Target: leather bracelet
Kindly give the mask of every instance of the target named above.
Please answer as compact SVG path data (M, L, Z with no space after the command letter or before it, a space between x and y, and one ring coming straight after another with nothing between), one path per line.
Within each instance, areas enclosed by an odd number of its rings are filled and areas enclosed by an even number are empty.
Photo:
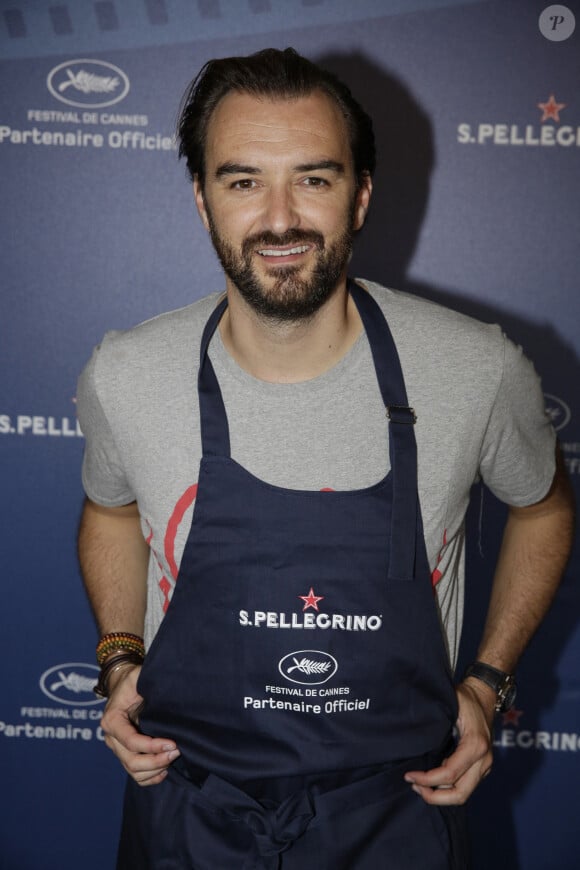
M128 664L138 666L142 664L145 656L135 651L125 651L112 656L108 658L101 668L98 681L93 690L98 697L108 698L110 694L109 685L109 680L113 673Z

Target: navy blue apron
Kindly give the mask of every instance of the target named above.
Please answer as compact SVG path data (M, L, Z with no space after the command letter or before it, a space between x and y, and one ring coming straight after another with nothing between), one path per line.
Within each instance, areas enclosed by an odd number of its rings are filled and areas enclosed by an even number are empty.
M403 779L405 770L436 767L446 754L458 709L427 562L417 491L417 460L413 421L395 344L380 308L366 291L348 282L369 341L386 415L385 448L388 437L391 471L378 484L356 491L303 491L280 488L256 478L230 456L228 422L220 390L207 350L227 303L221 302L208 320L202 339L198 386L203 454L193 519L171 604L146 658L137 688L145 700L139 723L143 733L174 739L181 752L163 784L144 788L128 782L118 867L127 870L198 868L202 870L322 870L445 870L467 866L459 852L454 812L427 806Z

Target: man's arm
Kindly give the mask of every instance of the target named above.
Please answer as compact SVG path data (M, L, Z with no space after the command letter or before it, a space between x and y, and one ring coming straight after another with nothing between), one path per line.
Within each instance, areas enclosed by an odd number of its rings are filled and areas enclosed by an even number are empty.
M558 454L556 472L550 491L544 499L529 507L510 507L494 578L489 608L477 659L502 671L513 672L521 655L549 608L557 589L571 549L574 523L573 497L562 461ZM456 750L439 768L424 772L411 772L405 777L426 802L433 804L463 804L479 783L490 771L492 762L492 726L496 694L480 680L470 677L457 686L459 713L457 724L459 740Z
M128 632L142 636L146 603L147 575L149 548L143 537L136 503L114 508L102 507L87 499L82 514L79 535L79 557L86 589L101 635L113 632ZM172 741L148 737L139 733L130 720L142 701L136 690L139 666L128 664L115 671L109 681L111 693L101 723L106 743L119 759L129 774L141 785L152 785L162 781L169 765L179 753Z

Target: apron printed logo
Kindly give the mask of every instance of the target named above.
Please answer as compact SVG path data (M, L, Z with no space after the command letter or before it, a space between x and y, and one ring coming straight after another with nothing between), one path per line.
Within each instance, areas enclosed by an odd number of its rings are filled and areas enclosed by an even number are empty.
M313 608L314 610L319 611L318 602L323 600L325 596L316 596L314 592L313 587L310 587L310 590L307 596L298 596L304 603L303 611L305 611L309 608Z
M316 650L301 650L290 653L281 659L278 666L279 672L289 681L302 685L320 685L328 681L338 671L338 663L334 657L327 653Z
M292 613L268 611L256 611L240 610L238 617L240 626L247 627L278 629L325 629L348 631L378 631L382 626L382 615L324 613L319 611L318 602L324 600L325 596L316 595L311 586L308 595L302 595L296 596L305 602L301 613ZM305 612L310 608L314 609L317 613Z

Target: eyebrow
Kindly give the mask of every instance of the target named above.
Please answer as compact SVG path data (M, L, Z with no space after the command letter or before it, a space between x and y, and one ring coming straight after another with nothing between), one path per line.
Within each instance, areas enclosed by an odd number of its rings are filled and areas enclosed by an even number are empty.
M219 179L226 176L239 174L246 175L260 175L262 170L254 166L232 162L229 161L222 164L216 169L215 178ZM343 163L332 160L321 160L294 166L293 170L299 172L309 172L323 170L331 170L339 174L345 174L345 167Z
M238 174L258 175L262 172L257 167L231 162L225 162L216 169L215 175L216 179L229 175Z
M341 174L345 174L345 167L343 163L332 160L322 160L314 162L303 164L294 167L295 171L302 172L308 172L320 170L331 170Z

